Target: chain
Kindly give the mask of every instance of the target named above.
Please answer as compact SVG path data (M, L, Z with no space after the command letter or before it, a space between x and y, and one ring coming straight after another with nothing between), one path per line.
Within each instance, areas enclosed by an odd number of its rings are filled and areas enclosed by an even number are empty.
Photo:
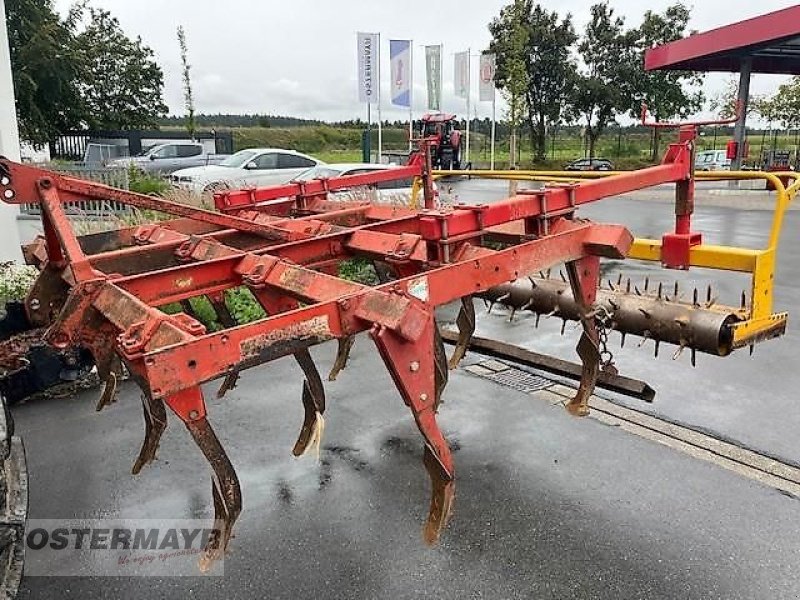
M616 374L617 370L614 364L614 359L613 354L608 347L608 334L613 316L606 307L601 305L597 310L596 320L598 332L600 360L600 366L603 371Z

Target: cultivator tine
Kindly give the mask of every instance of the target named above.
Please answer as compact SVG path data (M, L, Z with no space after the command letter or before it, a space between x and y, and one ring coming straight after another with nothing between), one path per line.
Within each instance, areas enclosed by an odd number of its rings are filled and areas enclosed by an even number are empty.
M237 326L238 323L230 311L225 301L224 295L220 293L215 295L208 295L208 299L216 315L218 321L225 329ZM240 377L240 372L236 368L226 374L221 385L216 394L217 399L222 398L231 390L235 388Z
M100 411L107 406L115 401L117 385L123 374L121 362L118 357L114 352L110 352L107 357L103 357L101 361L95 354L95 362L99 378L103 385L103 388L96 404L96 411Z
M302 400L304 408L304 421L297 440L292 451L293 455L298 457L304 455L310 447L315 447L318 457L324 427L325 395L321 377L308 349L295 352L294 356L305 376L302 393Z
M167 424L165 406L163 400L154 397L148 392L143 392L142 397L142 401L145 426L145 436L138 456L132 468L132 475L138 475L143 467L151 463L155 460L160 441Z
M474 333L476 321L475 312L472 296L466 296L461 299L461 306L456 321L459 333L459 337L449 362L449 369L455 369L466 354L470 341Z
M205 416L185 423L187 428L208 461L212 469L212 495L214 506L214 528L199 564L201 571L206 572L210 569L214 562L224 555L231 537L232 529L241 511L242 499L239 481L233 466Z
M435 326L434 333L434 348L435 402L435 410L437 410L442 401L442 395L449 380L449 366L443 342L438 326Z
M336 358L328 376L328 381L335 381L339 373L346 368L350 353L355 341L355 336L351 335L336 339L338 344Z
M590 316L599 278L599 259L595 257L587 257L567 263L567 271L573 295L580 309L583 332L576 348L578 354L582 362L582 371L579 387L574 398L567 403L566 408L573 416L586 416L589 412L588 402L595 388L600 369L599 333L595 316ZM631 287L629 278L627 286Z
M428 516L423 531L423 539L429 544L436 543L450 515L455 492L454 471L451 451L436 421L437 395L436 372L436 348L435 323L432 314L428 314L426 325L416 341L406 340L387 328L375 325L371 331L371 335L405 402L411 410L419 429L425 440L425 446L423 462L431 480L432 492ZM443 374L447 370L440 367L439 372Z

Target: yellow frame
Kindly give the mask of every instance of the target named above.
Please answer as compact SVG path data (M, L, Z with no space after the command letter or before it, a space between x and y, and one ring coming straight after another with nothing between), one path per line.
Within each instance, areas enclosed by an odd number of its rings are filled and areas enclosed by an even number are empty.
M695 172L696 180L763 180L772 184L776 192L776 200L769 238L765 248L755 249L703 244L690 249L690 265L696 267L750 273L752 277L750 306L738 312L743 320L733 327L733 348L743 347L770 336L770 332L783 328L788 317L787 313L773 313L773 291L777 249L785 213L789 205L800 190L800 173L791 172L735 171ZM554 182L563 182L606 177L620 172L588 172L509 170L472 170L468 171L436 171L434 178L456 175L466 175L480 178ZM627 257L634 259L657 262L661 262L661 240L636 238ZM782 179L792 180L791 186L785 186Z

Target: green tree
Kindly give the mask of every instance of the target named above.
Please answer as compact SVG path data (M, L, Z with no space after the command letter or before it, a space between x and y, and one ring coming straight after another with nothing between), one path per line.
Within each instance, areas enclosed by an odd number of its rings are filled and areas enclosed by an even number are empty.
M75 36L75 51L81 70L78 79L78 88L82 97L84 122L91 129L131 129L155 127L158 121L168 111L162 100L163 73L155 61L153 51L142 43L141 38L131 39L124 34L117 19L103 9L88 8L89 22L83 30Z
M73 48L71 31L73 14L65 21L61 21L53 9L51 0L6 0L6 22L9 36L11 64L16 98L16 105L22 139L37 145L45 144L54 138L58 132L78 127L81 122L81 102L76 84L79 67Z
M577 40L571 15L567 14L562 20L556 11L550 12L537 3L522 1L511 11L503 9L499 18L492 21L488 28L493 38L489 49L498 55L497 66L498 82L504 88L508 87L509 78L508 69L510 55L513 26L523 27L526 34L518 38L525 41L525 46L520 53L528 85L524 91L524 115L532 140L535 158L546 159L548 130L562 119L567 101L575 82L576 66L571 54L571 47Z
M527 59L526 55L529 42L529 24L528 20L532 6L531 0L514 0L513 3L503 8L499 16L490 23L489 30L493 37L490 47L496 58L496 85L506 99L508 106L508 119L511 130L510 139L510 164L512 168L516 165L518 130L526 115L526 105L528 86Z
M193 140L196 132L195 110L194 106L192 85L191 84L191 66L188 61L188 50L183 26L178 26L177 30L177 34L183 71L184 102L187 113L186 128Z
M683 38L686 34L690 13L689 9L680 2L670 6L661 14L648 10L637 32L636 50L638 54L637 60L639 68L633 71L635 78L634 92L631 98L630 114L636 119L641 115L641 104L646 104L652 117L657 121L664 121L676 118L684 118L700 110L705 99L700 88L705 76L698 72L662 70L644 71L644 54L650 48ZM655 129L651 160L655 161L659 156L659 129Z
M789 81L781 85L773 96L764 102L767 106L769 114L765 115L762 108L759 112L768 119L779 121L784 128L789 129L800 128L800 76L795 76Z
M591 18L577 49L584 65L578 77L573 103L575 116L584 120L585 135L589 145L589 155L593 157L596 143L616 115L628 111L636 80L635 73L637 69L635 43L638 33L624 30L624 18L616 16L606 1L591 6Z

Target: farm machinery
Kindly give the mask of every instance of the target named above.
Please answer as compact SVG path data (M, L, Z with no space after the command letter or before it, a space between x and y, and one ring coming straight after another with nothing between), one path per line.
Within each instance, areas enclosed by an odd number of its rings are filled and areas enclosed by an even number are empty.
M457 120L455 115L443 113L431 113L424 115L418 123L418 135L423 138L427 138L433 168L446 170L453 169L461 169L462 140L462 133L456 126Z
M132 469L135 475L155 459L169 410L183 422L211 467L214 531L200 565L205 568L224 553L243 503L239 479L212 425L200 385L220 379L219 397L236 385L240 372L292 354L304 374L301 397L305 416L292 454L303 455L321 437L326 401L323 382L308 348L336 339L336 356L331 379L345 367L354 336L366 331L372 340L423 437L423 462L431 481L431 502L422 535L429 544L438 539L451 513L455 488L454 459L436 417L449 374L468 350L476 319L474 297L539 314L555 314L579 322L580 385L566 410L584 416L599 376L616 370L604 342L609 330L720 356L783 334L788 315L771 311L779 222L795 188L778 185L776 220L768 246L759 250L707 245L693 228L695 125L684 125L659 166L585 181L557 181L494 203L435 206L431 152L437 140L421 137L417 156L405 167L331 179L293 183L273 188L232 190L215 194L216 212L100 185L0 159L0 194L6 203L39 203L44 235L25 250L27 258L42 269L24 304L27 321L55 351L90 351L103 384L97 410L111 405L119 379L125 371L142 390L144 441ZM670 290L620 283L600 290L600 259L657 261L671 270L704 267L752 274L750 299L729 307L702 293L684 301ZM584 204L661 184L675 185L675 229L659 240L635 239L624 226L592 222L577 215ZM67 213L69 205L89 199L111 201L168 215L164 221L82 236L76 235ZM423 209L330 199L329 192L410 177L419 178L425 202ZM338 277L338 266L356 256L381 264L382 281L372 287ZM250 290L267 315L250 323L237 323L226 303L226 295L239 288ZM456 348L447 357L435 316L435 308L459 301ZM222 328L210 332L188 309L170 313L164 309L197 297L208 298ZM564 281L537 274L564 263Z

